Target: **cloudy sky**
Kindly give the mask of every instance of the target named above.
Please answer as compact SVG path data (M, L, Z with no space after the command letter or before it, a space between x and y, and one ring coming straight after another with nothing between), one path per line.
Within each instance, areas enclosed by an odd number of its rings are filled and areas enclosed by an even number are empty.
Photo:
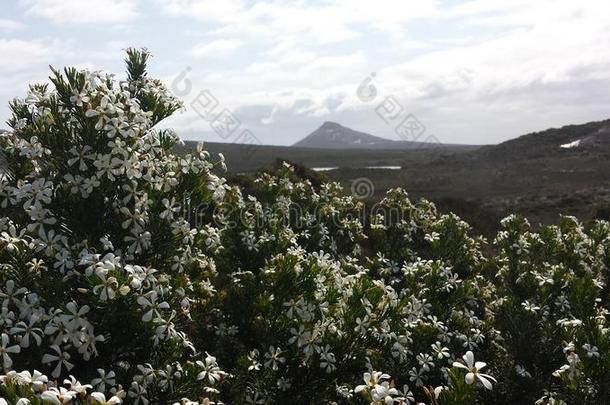
M8 100L25 94L26 83L44 81L48 75L48 65L77 67L122 72L123 49L130 46L147 47L154 55L149 71L162 79L185 100L186 110L161 124L175 128L183 138L213 141L222 140L192 105L211 98L218 104L214 112L231 111L241 124L236 133L247 128L263 143L285 145L294 143L326 121L336 121L353 128L396 140L395 121L385 122L375 111L389 98L403 115L412 114L426 127L426 133L448 143L496 143L524 133L569 124L610 118L610 3L606 0L339 0L93 0L4 0L0 12L0 121L8 118Z

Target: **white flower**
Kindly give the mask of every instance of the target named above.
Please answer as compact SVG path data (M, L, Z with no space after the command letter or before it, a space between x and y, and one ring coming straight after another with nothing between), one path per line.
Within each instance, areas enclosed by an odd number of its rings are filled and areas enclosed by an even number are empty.
M291 387L291 385L290 380L284 377L280 377L277 381L276 384L279 389L283 391L285 391Z
M115 378L115 372L113 371L106 373L106 371L98 367L97 371L100 376L99 378L95 378L91 380L91 384L97 389L102 392L106 391L106 384L110 387L114 387L116 383Z
M586 343L581 347L587 352L586 355L587 357L592 358L594 357L599 358L600 356L599 349L595 346Z
M415 399L412 392L409 388L408 385L404 385L401 393L402 397L396 398L399 402L401 400L407 404L405 405L410 405L415 403Z
M160 303L157 302L157 298L158 296L157 292L153 290L145 295L138 297L137 302L139 305L148 310L143 314L142 319L145 322L149 322L153 319L153 315L155 315L155 318L161 318L161 313L160 315L159 310L164 309L169 309L170 305L165 301Z
M465 382L472 385L476 377L483 385L486 389L490 390L494 387L490 381L497 382L492 376L478 372L486 366L486 363L482 362L474 362L474 355L472 351L467 351L463 358L465 364L458 362L453 362L453 367L464 369L468 371L465 377Z
M76 147L72 147L69 152L76 157L68 159L68 165L71 166L78 162L80 166L77 168L81 171L84 171L88 169L85 159L92 160L96 158L95 154L91 153L92 149L89 145L85 145L82 149L78 150Z
M115 292L118 287L118 283L116 277L107 277L108 271L107 269L98 267L95 271L96 276L101 280L101 283L93 287L93 292L100 295L100 301L104 302L105 301L114 299L116 294Z
M540 307L532 303L531 303L527 300L521 304L525 310L531 313L536 314L540 309Z
M88 326L88 322L84 316L90 311L90 307L88 305L84 305L79 309L74 301L72 301L65 305L69 313L60 315L60 318L65 325L66 325L71 329L75 329Z
M2 307L6 307L12 302L16 302L20 296L27 292L27 289L23 287L15 289L15 282L11 279L7 280L4 290L0 290L0 296L3 300Z
M278 365L281 363L285 363L286 359L282 355L282 351L279 347L275 348L274 346L270 346L268 351L265 355L266 360L264 364L266 368L270 368L275 371L278 370Z
M381 372L377 372L373 371L372 373L366 372L363 375L363 379L366 384L356 386L354 390L355 393L358 393L368 389L374 388L379 381L385 380L390 378L390 376Z
M381 384L377 384L372 391L372 400L376 403L383 401L385 404L390 405L394 403L393 396L400 394L396 388L390 388L389 383L387 382L382 382Z
M216 361L216 358L206 353L205 362L200 361L196 361L197 365L203 368L203 371L199 372L196 378L199 381L205 379L211 384L209 385L214 385L218 381L228 374L221 370Z
M41 346L43 332L41 328L35 327L39 320L38 316L34 315L30 318L29 325L22 321L18 323L13 327L10 330L11 335L20 335L21 337L20 346L27 349L30 345L30 338L33 338L37 346Z
M430 371L430 369L434 367L434 364L432 356L428 354L424 353L421 353L416 356L416 359L421 366L422 366L422 370L426 372Z
M520 365L516 365L515 368L515 370L516 374L522 377L527 378L532 378L531 373L529 373L524 367Z
M303 325L300 325L299 329L291 328L290 332L293 336L288 340L291 344L296 342L298 347L301 347L307 344L310 340L312 335L310 331L305 330Z
M80 107L82 107L84 102L85 103L89 102L89 97L82 90L80 91L75 89L73 90L73 94L70 98L70 101L76 105Z
M121 399L116 396L113 396L107 400L104 394L100 392L94 392L89 395L95 400L95 403L102 405L114 405L122 403Z
M431 346L434 352L435 356L438 360L442 360L444 358L449 358L450 356L449 349L446 347L442 346L441 342L436 342Z
M69 371L75 366L69 362L70 358L69 353L62 351L58 345L52 345L51 349L57 353L55 354L45 354L42 358L42 363L45 364L55 362L57 362L57 364L53 371L51 375L55 378L59 377L63 365Z
M69 404L77 395L77 393L62 387L52 387L47 390L42 392L40 395L41 399L58 405Z
M93 387L89 384L81 384L74 376L70 375L69 378L64 380L64 384L68 386L70 390L76 392L77 394L84 395L86 394L87 390L92 388Z
M389 405L394 403L394 396L399 395L399 391L395 388L391 388L388 381L384 381L390 379L390 376L381 372L377 372L373 371L372 373L366 372L363 377L365 384L359 385L354 389L354 393L366 393L373 402L371 403L377 403L382 402Z
M9 342L9 337L6 333L2 333L1 338L0 354L2 355L3 366L5 370L11 369L12 364L12 360L8 353L14 354L20 353L21 349L19 345L8 346Z
M411 367L413 368L409 371L410 381L414 382L417 387L420 387L424 385L425 375L425 370L422 368L418 370L416 367Z
M36 370L34 370L33 374L28 371L23 371L18 374L19 378L27 385L32 385L36 391L40 390L44 384L48 383L48 377L40 372Z
M247 357L250 363L250 366L248 367L248 371L259 371L261 367L261 363L258 361L259 351L256 349L252 349L254 350L250 351Z
M133 381L129 390L128 394L130 398L133 398L134 405L140 404L140 401L144 405L148 405L149 401L147 397L147 393L146 389L135 381Z
M330 352L331 349L329 345L326 345L322 351L321 349L320 358L320 368L325 369L326 373L332 373L336 368L336 359L334 354Z

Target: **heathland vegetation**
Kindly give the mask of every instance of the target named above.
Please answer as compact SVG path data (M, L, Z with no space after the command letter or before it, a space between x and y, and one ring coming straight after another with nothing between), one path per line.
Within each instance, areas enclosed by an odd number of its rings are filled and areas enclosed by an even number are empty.
M173 154L180 138L170 130L158 129L159 123L182 106L161 82L147 76L147 51L128 50L126 79L118 82L112 75L71 69L52 72L51 84L31 86L27 98L11 103L10 130L0 136L9 171L0 179L0 358L3 370L0 380L0 403L13 404L286 404L528 404L606 404L610 395L610 304L608 282L610 259L610 223L600 220L583 226L575 217L564 216L555 224L533 232L526 219L512 214L501 221L499 233L487 239L473 235L469 225L453 214L439 214L434 204L425 200L411 201L402 189L392 189L373 207L367 207L335 183L311 182L287 164L258 176L245 188L229 184L217 173L225 164L200 147L182 156Z

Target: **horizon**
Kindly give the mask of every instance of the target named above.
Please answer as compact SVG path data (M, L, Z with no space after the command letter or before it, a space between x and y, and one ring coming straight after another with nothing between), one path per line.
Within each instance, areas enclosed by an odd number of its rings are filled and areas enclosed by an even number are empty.
M302 3L290 1L270 2L233 1L217 5L207 0L157 0L148 4L135 0L101 0L85 5L73 0L21 0L0 10L0 51L5 56L0 64L0 120L4 123L8 117L8 103L14 96L24 97L28 83L45 81L49 75L48 65L120 71L118 63L126 47L147 47L155 58L150 73L160 77L186 103L186 111L161 124L175 129L186 140L227 143L192 107L203 92L218 105L218 111L229 111L243 129L247 129L264 145L291 146L328 120L385 139L399 140L392 125L382 120L376 110L389 97L398 112L412 115L441 143L480 145L495 144L529 133L609 118L610 58L604 50L610 41L610 24L604 20L610 5L599 0L576 5L568 1L542 1L533 5L525 1L426 1L410 4L389 0L377 3L337 1Z
M610 118L593 121L573 123L555 127L551 127L535 130L525 133L519 134L496 143L469 144L465 143L454 143L454 145L471 146L489 146L498 145L505 142L517 139L523 136L534 134L550 130L557 130L566 127L579 126L594 123L599 123L610 120ZM363 132L356 128L352 128L335 121L325 121L311 132L304 135L294 143L288 145L282 144L263 143L259 146L289 147L308 148L295 145L305 139L317 130L327 123L336 124L347 129L359 132ZM221 140L215 140L211 141L183 138L184 142L200 142L207 143L230 144L240 144L240 142L229 142ZM401 139L386 137L364 132L365 134L392 141L403 141ZM247 142L243 145L250 145L252 144ZM417 143L421 141L413 141Z

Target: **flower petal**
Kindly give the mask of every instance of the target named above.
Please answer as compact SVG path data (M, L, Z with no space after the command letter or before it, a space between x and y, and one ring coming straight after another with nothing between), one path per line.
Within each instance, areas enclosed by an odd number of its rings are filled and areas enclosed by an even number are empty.
M474 382L475 376L475 374L471 372L469 373L467 373L465 377L465 382L470 385Z

